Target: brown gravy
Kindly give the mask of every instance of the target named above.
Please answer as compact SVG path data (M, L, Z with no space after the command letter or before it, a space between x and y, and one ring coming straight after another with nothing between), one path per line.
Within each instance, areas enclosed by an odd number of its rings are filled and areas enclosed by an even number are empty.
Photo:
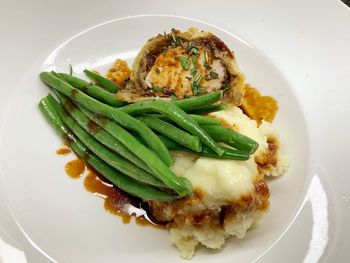
M65 166L65 170L68 176L74 179L80 178L83 174L84 173L86 168L85 163L80 159L78 158L68 162Z
M162 227L148 216L147 211L147 206L146 208L140 199L131 196L114 186L96 172L89 168L89 172L84 181L84 186L87 191L100 197L104 199L104 206L105 210L109 212L122 218L122 222L126 224L130 222L132 217L134 217L137 224L141 226L149 226Z
M144 226L153 226L159 228L165 228L165 225L159 223L149 216L147 212L149 207L139 199L129 195L112 184L101 175L86 165L84 161L78 158L67 163L65 167L66 173L73 179L79 178L84 174L85 170L89 171L84 179L84 186L87 191L104 199L104 209L112 214L120 216L122 218L122 222L126 224L130 223L131 219L134 218L137 225ZM63 148L56 151L57 154L62 155L63 150L69 150L65 155L72 151L68 148Z
M71 153L71 149L67 148L61 148L57 150L56 149L56 153L59 155L69 155L67 154Z

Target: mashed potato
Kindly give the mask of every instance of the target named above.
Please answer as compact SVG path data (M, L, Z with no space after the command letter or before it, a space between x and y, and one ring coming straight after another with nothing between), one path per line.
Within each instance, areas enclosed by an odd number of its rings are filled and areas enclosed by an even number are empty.
M182 257L189 259L193 256L196 246L200 244L212 249L220 249L228 237L235 236L242 239L252 224L260 219L269 207L269 189L264 179L265 175L280 176L287 168L288 164L278 151L280 144L277 133L270 123L264 121L259 127L256 122L243 113L240 108L233 106L223 111L212 113L212 117L220 119L223 125L250 137L259 143L259 148L248 161L223 160L204 157L200 157L194 154L182 152L172 152L175 162L171 169L176 175L186 177L193 184L194 194L190 197L169 203L151 202L150 207L155 217L164 221L170 222L170 232L172 241L179 250Z

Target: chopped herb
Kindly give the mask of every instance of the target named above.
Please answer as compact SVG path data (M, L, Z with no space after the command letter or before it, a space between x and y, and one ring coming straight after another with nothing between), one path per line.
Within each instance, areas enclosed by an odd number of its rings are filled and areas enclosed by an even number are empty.
M69 75L73 75L73 68L71 64L69 64Z
M190 73L193 78L197 73L197 69L193 68L190 70Z
M183 44L181 39L176 37L173 32L172 34L172 39L171 44L173 47L182 46Z
M202 92L202 89L200 85L201 77L202 77L201 73L197 72L195 76L194 77L194 82L192 83L192 87L193 93L194 95L198 94Z
M199 53L199 49L198 48L194 46L190 46L190 52L194 55L198 55Z
M198 57L196 56L192 56L192 60L193 66L196 70L198 66L198 60L197 62Z
M160 74L161 71L157 68L155 70L156 74Z
M222 92L226 92L229 88L229 84L227 83L226 83L220 88L224 91Z
M191 77L186 76L185 78L189 80L190 81L191 81Z
M207 73L205 76L205 78L207 81L213 79L217 79L219 76L219 74L213 71L210 71L208 75Z
M163 92L163 88L162 87L154 86L150 88L152 89L152 90L156 92Z
M180 59L179 57L181 65L184 70L188 70L190 68L191 64L191 62L187 56L180 56Z
M217 79L219 76L219 74L213 71L209 71L211 72L208 74L210 74L210 78L213 79Z
M207 51L204 51L204 66L205 68L209 68L210 67L208 62L209 60L208 59L208 55Z
M208 54L206 50L204 52L204 60L207 64L208 62Z
M198 72L195 76L194 78L194 82L195 82L199 83L201 79L202 76L201 73Z
M196 82L192 84L193 95L196 95L201 93L202 91L202 89L200 85Z

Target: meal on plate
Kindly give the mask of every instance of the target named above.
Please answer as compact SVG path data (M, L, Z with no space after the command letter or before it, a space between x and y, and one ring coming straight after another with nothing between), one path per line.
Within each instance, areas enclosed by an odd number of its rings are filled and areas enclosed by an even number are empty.
M266 180L266 176L279 176L287 170L288 162L280 152L281 143L278 134L271 124L278 109L277 103L272 97L260 95L259 91L245 82L245 77L240 71L234 54L223 41L211 33L192 28L185 32L173 29L168 33L160 34L148 40L135 59L131 70L125 61L117 60L104 76L96 71L84 70L89 82L67 73L41 72L40 79L53 89L53 93L42 99L39 104L41 112L63 140L90 169L97 173L100 179L118 189L118 198L124 194L123 202L116 206L122 211L128 204L128 200L137 200L146 210L146 216L169 230L172 242L179 249L181 256L188 259L192 257L197 246L202 245L212 249L222 249L226 239L232 237L243 238L249 228L259 221L269 208L269 190Z

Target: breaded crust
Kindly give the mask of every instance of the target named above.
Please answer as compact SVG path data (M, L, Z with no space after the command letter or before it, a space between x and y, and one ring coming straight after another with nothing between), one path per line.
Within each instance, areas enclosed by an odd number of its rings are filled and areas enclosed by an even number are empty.
M131 102L149 99L154 95L148 92L145 79L156 59L165 49L172 45L173 36L178 39L181 39L182 45L187 48L193 45L199 47L203 47L210 50L215 59L220 59L228 74L228 80L223 97L223 101L236 105L241 105L245 87L245 77L239 70L234 54L227 46L224 42L210 32L202 32L195 28L191 28L185 32L173 29L171 33L167 34L161 34L148 40L138 54L133 63L132 68L133 72L127 85L126 89L122 90L117 94L119 99Z

